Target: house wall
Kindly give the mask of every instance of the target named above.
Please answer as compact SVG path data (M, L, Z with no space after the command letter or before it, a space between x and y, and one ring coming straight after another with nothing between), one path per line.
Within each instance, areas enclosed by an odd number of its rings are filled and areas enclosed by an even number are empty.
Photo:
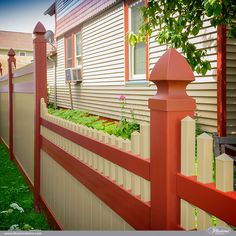
M31 51L27 51L15 50L16 56L15 55L16 61L16 69L20 68L30 63L33 59L33 52ZM3 75L6 75L8 72L8 50L1 50L0 48L0 62L2 63ZM21 52L26 52L26 56L19 56L20 51Z
M119 95L126 95L127 103L125 112L127 117L131 117L130 112L130 108L134 109L136 119L140 121L149 121L148 98L154 95L155 91L154 85L150 83L138 84L125 83L124 72L124 14L123 3L113 7L83 24L82 29L83 70L83 82L72 86L72 92L74 108L84 109L92 113L112 118L119 119L121 114L119 101L118 99ZM217 34L216 29L210 26L209 20L206 20L198 36L190 39L199 48L203 48L207 49L207 59L211 61L212 69L204 76L200 76L196 74L196 81L188 86L188 94L196 99L198 116L198 122L204 130L211 132L216 132L217 122L217 85L216 81L217 55ZM58 61L57 72L57 92L58 106L70 108L70 103L68 86L65 85L64 68L64 38L62 36L58 38L58 46L57 57ZM149 39L149 63L150 73L157 59L166 51L166 46L158 45L154 40L155 34ZM51 102L53 98L53 81L50 75L50 69L48 72L48 83L51 88Z

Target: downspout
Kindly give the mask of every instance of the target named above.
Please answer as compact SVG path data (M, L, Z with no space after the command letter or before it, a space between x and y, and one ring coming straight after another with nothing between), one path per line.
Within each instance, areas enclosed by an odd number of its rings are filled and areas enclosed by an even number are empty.
M56 68L57 60L56 58L54 59L50 57L52 56L48 56L48 59L53 62L54 76L54 108L58 107L57 106L57 87L56 72Z
M227 93L226 72L226 43L227 39L226 34L226 25L219 25L217 28L217 128L218 136L226 136L227 134L227 125L226 108Z

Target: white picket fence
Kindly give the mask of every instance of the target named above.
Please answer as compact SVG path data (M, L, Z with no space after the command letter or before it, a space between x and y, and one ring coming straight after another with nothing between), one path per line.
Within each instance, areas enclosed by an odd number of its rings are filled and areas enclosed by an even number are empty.
M181 174L188 176L197 176L197 181L204 183L213 183L213 140L211 136L206 133L201 134L197 138L197 156L195 160L195 121L189 117L185 117L181 122ZM181 227L187 230L189 230L197 228L197 230L205 230L212 226L213 226L213 216L202 210L190 204L184 200L181 200ZM233 160L227 154L223 154L215 158L216 165L215 172L215 180L216 188L224 192L228 192L233 191ZM219 219L216 219L216 226L225 226L229 227L226 223Z

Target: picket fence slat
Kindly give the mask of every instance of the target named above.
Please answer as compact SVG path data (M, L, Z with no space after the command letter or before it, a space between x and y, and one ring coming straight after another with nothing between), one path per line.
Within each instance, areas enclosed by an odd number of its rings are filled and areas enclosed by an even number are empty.
M127 170L124 170L124 188L127 190L131 190L131 185L132 173ZM123 150L127 152L130 152L131 150L131 141L127 140L126 139L123 143Z
M224 192L228 192L233 191L233 181L234 183L233 168L234 168L233 159L226 154L224 153L217 157L216 158L216 188ZM229 227L228 224L221 220L222 219L217 218L216 221L217 226L220 226Z
M204 183L211 183L212 181L212 168L213 148L213 141L212 137L205 133L203 133L197 137L197 161L198 159L197 174L198 172L197 179L198 181ZM212 216L203 210L198 208L197 223L197 229L200 230L205 230L212 226Z
M123 168L117 165L116 170L116 180L119 185L123 185ZM119 137L119 138L116 139L116 144L117 148L122 149L123 145L123 139Z
M140 133L136 132L133 132L131 135L131 152L135 154L140 155ZM131 184L132 182L131 188L131 192L136 196L142 195L141 194L141 188L140 190L141 181L140 177L134 174L132 175Z
M141 125L140 123L140 154L141 158L145 159L149 159L150 157L150 124L146 123L142 123Z
M185 117L185 118L181 120L181 173L186 176L193 176L195 173L195 120L190 117ZM181 222L181 227L187 230L190 230L195 228L195 207L184 200L181 199L181 214L180 218Z
M226 154L224 152L223 154L217 157L216 160L216 188L224 192L228 192L233 191L233 168L234 168L233 163L233 159Z

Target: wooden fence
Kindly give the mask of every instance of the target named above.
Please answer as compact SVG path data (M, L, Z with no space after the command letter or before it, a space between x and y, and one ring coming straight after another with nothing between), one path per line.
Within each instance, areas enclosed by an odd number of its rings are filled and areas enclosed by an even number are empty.
M214 224L222 226L236 225L236 194L233 190L233 160L225 154L216 158L216 169L213 168L212 137L205 133L197 137L197 149L195 145L195 123L193 119L195 107L195 101L186 95L186 85L195 79L190 67L182 56L174 49L168 50L157 62L149 79L158 86L158 93L149 100L151 124L140 124L140 132L134 132L131 136L131 140L125 140L48 114L47 105L46 50L46 43L44 37L45 29L40 22L35 29L34 50L35 55L34 68L30 73L26 72L17 77L18 71L14 71L11 78L12 63L9 63L9 78L0 79L0 137L10 149L11 158L17 162L29 180L34 191L36 210L45 209L57 228L70 230L205 230ZM18 81L22 85L20 91L24 93L19 95L16 89ZM14 61L14 55L10 53L10 61ZM14 86L11 87L12 77ZM29 146L34 148L34 153ZM215 172L215 184L213 177Z

